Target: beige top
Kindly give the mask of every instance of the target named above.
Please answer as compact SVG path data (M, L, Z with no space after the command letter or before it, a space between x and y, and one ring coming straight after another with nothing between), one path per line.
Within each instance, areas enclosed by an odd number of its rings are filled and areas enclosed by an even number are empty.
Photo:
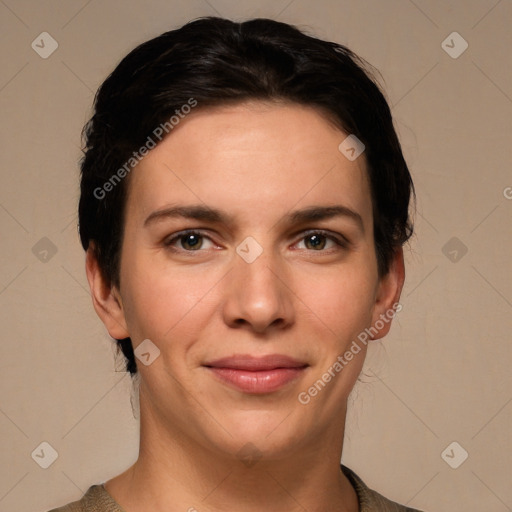
M358 497L359 503L359 512L420 512L415 509L409 508L391 501L385 498L376 492L368 488L360 478L350 469L342 465L342 470L353 486ZM81 500L69 504L63 507L48 512L125 512L120 506L105 489L102 485L94 485L90 487Z

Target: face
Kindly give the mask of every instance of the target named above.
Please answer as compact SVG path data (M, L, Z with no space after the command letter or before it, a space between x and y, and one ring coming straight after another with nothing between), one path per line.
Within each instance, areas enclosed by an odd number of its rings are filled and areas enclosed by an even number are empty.
M257 102L199 110L189 115L131 172L120 271L120 289L96 301L96 307L113 338L131 337L135 350L146 339L146 359L153 360L148 366L137 361L141 379L141 414L155 431L234 455L249 442L264 456L279 457L297 449L310 447L320 438L342 432L347 398L361 370L367 346L359 343L359 351L338 371L332 368L362 331L376 322L398 300L403 279L400 250L388 275L379 279L372 228L372 206L364 154L352 162L339 152L338 146L347 136L314 109L292 104L280 105ZM93 262L89 261L89 277L94 290ZM389 329L389 322L380 331L379 337ZM321 378L330 369L331 379Z

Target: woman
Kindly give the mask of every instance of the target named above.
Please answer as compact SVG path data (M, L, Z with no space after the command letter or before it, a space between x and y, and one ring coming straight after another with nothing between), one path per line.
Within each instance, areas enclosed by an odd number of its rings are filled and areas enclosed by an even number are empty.
M79 211L80 237L86 253L86 270L96 311L126 357L128 372L140 379L140 447L138 460L128 470L103 484L92 486L81 500L57 511L287 511L411 511L369 489L355 473L340 464L348 396L363 366L368 340L382 338L389 330L405 279L402 247L412 233L408 209L413 187L386 101L359 58L341 45L313 38L288 25L261 18L238 24L221 18L203 18L142 44L126 56L97 92L94 115L86 127Z

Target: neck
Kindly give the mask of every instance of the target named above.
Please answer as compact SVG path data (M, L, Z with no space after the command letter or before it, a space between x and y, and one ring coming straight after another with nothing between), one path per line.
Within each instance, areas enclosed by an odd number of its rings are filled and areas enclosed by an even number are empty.
M311 512L330 510L338 512L356 512L358 508L357 497L353 488L340 469L340 462L343 442L344 418L327 432L315 437L315 443L298 446L278 458L268 459L260 454L253 445L248 442L237 458L215 451L196 441L189 433L175 429L171 431L141 402L140 447L138 461L122 474L106 483L105 488L126 511L133 512L147 510L149 504L154 512L181 510L192 512L221 512L234 510L280 512L284 510L291 512L307 510Z

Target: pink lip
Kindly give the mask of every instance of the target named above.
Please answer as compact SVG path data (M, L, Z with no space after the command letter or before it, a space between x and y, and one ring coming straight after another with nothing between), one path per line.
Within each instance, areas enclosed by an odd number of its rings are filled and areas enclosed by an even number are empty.
M262 357L255 357L248 355L240 355L224 358L205 364L220 380L235 387L244 392L254 394L261 394L274 392L299 377L308 365L284 355L275 354Z

